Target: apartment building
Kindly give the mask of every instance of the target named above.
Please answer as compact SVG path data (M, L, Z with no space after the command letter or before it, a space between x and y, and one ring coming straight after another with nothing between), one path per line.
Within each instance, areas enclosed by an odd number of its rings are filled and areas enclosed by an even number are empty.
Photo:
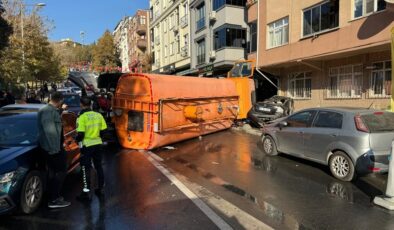
M258 54L251 53L249 57L256 56L258 69L275 75L279 82L279 95L294 97L296 110L310 107L343 106L366 107L385 109L389 106L391 93L391 74L392 68L390 48L391 35L390 31L394 26L394 14L392 10L392 5L383 0L329 0L325 1L313 0L294 1L290 0L258 0L256 5L258 16Z
M151 68L150 41L150 36L148 28L150 18L148 10L137 10L135 15L130 19L128 27L128 42L129 50L128 54L129 56L129 61L128 66L130 69L137 68L141 68L143 72L150 72Z
M245 59L247 50L249 37L248 26L246 16L246 0L192 0L190 4L191 20L191 51L193 55L191 57L191 71L198 76L224 76L231 68L236 60Z
M122 66L122 71L124 72L128 72L129 70L129 65L130 61L129 54L129 45L128 41L129 29L129 22L130 22L132 18L130 17L124 17L117 25L114 30L113 33L114 38L114 42L119 54L120 59Z
M190 69L190 33L189 0L150 0L151 21L150 26L152 57L153 61L152 70L155 73L170 74L183 74L185 70Z

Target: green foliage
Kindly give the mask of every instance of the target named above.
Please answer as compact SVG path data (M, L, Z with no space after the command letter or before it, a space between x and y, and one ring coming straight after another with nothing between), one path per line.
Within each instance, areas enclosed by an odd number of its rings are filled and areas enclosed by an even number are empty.
M12 31L13 31L11 26L2 16L3 13L4 15L4 9L2 6L2 1L0 1L0 51L4 49L9 43L9 37L12 33Z
M59 57L55 53L49 42L47 37L48 25L38 14L36 9L24 13L23 22L23 27L24 35L22 41L22 21L20 12L23 10L19 7L24 3L19 0L14 0L12 3L8 1L8 5L5 4L6 12L5 10L4 19L14 28L14 32L9 38L9 44L7 47L0 51L0 74L6 83L17 84L23 84L29 81L35 81L39 80L44 81L50 81L59 80L63 77L61 74L61 65ZM25 57L23 62L23 52Z
M93 49L93 66L96 67L102 67L106 66L109 67L113 67L120 66L119 53L118 55L116 47L114 43L113 37L109 31L107 30L99 40Z

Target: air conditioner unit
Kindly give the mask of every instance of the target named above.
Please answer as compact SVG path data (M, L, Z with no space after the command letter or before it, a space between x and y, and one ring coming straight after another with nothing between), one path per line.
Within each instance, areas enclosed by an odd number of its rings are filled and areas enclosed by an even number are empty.
M216 19L216 11L212 11L209 13L209 17L210 21L215 21Z
M216 51L211 51L209 52L209 56L211 59L215 59L216 57Z
M182 57L186 57L187 55L187 51L181 51L181 55Z

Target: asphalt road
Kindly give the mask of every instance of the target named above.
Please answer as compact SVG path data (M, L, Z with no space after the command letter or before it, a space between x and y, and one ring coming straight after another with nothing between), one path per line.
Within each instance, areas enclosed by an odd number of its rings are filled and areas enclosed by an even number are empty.
M105 156L104 170L106 178L105 199L100 201L96 196L90 204L83 204L76 200L76 196L81 192L81 180L78 172L68 175L64 187L64 198L72 202L71 206L64 209L50 210L44 205L34 214L28 216L13 214L0 217L0 229L85 229L201 229L202 225L206 229L218 229L206 215L159 171L148 161L144 154L138 151L107 149Z
M328 167L284 155L273 157L264 155L258 143L259 137L232 130L203 137L201 140L197 139L190 140L173 146L175 150L162 149L155 151L163 160L162 164L176 172L185 176L194 183L201 185L217 195L234 204L257 219L276 229L394 229L394 213L374 205L372 201L375 196L384 193L387 175L372 175L358 179L351 183L341 182L331 176Z
M163 148L150 152L143 152L113 148L105 151L104 169L106 174L106 199L100 200L95 196L91 204L84 204L74 200L81 190L80 174L76 171L67 177L64 189L64 197L72 202L72 206L64 209L50 210L43 205L37 212L30 216L12 214L0 217L0 229L211 229L226 228L226 225L220 225L220 221L226 223L228 228L239 229L326 229L394 229L394 214L372 204L373 197L384 192L386 175L374 175L362 178L350 183L341 182L333 178L325 166L283 155L273 157L265 156L258 147L259 137L239 131L229 130L176 144L168 148Z

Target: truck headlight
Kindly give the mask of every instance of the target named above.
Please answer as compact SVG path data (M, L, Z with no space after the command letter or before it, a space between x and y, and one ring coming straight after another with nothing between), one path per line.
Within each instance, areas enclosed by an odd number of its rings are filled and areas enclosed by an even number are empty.
M123 110L121 109L114 109L113 111L116 116L121 116L123 112Z

